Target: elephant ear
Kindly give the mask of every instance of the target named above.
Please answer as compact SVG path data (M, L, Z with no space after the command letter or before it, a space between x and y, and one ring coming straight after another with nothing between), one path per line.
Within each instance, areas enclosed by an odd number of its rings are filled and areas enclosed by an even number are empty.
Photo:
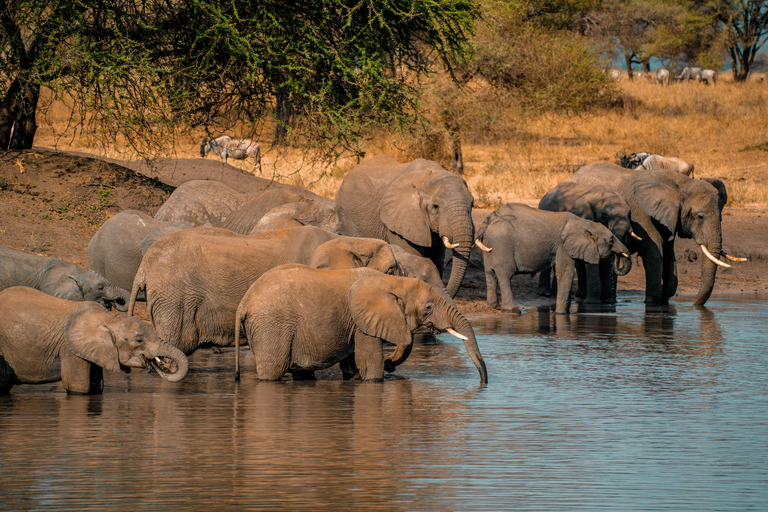
M727 190L724 182L719 179L713 178L701 178L701 180L708 182L716 188L718 192L718 208L721 214L726 204L728 199Z
M416 245L427 247L431 246L432 241L430 227L423 204L422 195L416 185L416 181L423 173L419 171L413 171L398 176L390 183L385 192L380 203L380 213L382 221L388 229Z
M120 371L118 352L113 333L104 322L105 318L103 311L97 311L90 309L76 314L70 321L67 327L67 343L70 350L78 357L109 370L114 371Z
M349 298L350 311L353 319L359 329L365 334L382 339L395 344L407 344L411 342L412 336L405 317L405 305L401 298L394 291L394 284L398 278L382 275L363 278L359 279L350 287Z
M599 251L597 245L597 237L589 228L586 221L579 219L573 219L568 221L561 234L564 247L569 256L574 259L582 260L590 264L598 264L600 260Z
M661 173L652 172L641 173L632 183L633 192L641 208L650 216L662 224L674 234L679 223L680 212L683 198L677 186L662 177Z
M569 211L578 217L592 221L596 221L595 214L591 204L587 200L582 197L576 200L568 211Z

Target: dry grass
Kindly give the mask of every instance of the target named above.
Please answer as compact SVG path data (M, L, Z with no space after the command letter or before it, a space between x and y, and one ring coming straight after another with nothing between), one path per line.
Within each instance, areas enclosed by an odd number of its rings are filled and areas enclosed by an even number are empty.
M587 163L604 160L614 161L616 152L646 151L682 158L695 164L696 175L723 178L729 189L729 206L768 208L768 85L754 80L744 84L733 83L724 75L715 87L692 83L660 87L654 83L622 81L618 86L624 99L624 107L577 117L553 116L529 117L501 142L491 145L464 144L465 177L480 206L494 206L511 201L534 202L558 182L568 179L576 169ZM302 150L292 148L277 150L269 148L269 135L263 137L264 154L262 175L309 188L322 195L333 197L344 175L357 163L354 159L343 159L331 166L311 161ZM45 119L41 119L35 145L60 149L89 152L120 159L136 158L119 147L101 147L81 128L65 128L69 114L65 105L54 105ZM394 141L380 137L366 149L368 154L387 153L403 161L412 156ZM199 158L199 136L178 135L172 156L183 158ZM233 165L248 171L254 170L249 163L233 161Z

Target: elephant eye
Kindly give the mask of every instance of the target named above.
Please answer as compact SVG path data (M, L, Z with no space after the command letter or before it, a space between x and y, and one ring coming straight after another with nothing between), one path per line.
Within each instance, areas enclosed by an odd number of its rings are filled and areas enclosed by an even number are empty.
M99 284L98 288L100 291L104 289L104 285L103 284Z
M439 207L439 205L437 204L433 204L432 207L433 209L437 210Z
M134 340L137 344L140 344L144 342L145 341L141 338L139 337Z
M427 303L424 307L425 312L427 313L431 313L433 309L433 305L431 303Z

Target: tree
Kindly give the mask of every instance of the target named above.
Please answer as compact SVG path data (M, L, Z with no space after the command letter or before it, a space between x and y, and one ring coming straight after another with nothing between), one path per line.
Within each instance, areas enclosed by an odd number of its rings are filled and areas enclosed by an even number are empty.
M14 120L12 127L16 134L18 112L31 113L26 106L41 86L72 97L78 110L88 113L89 121L114 140L121 136L133 148L149 151L167 143L178 128L202 128L219 131L236 127L246 137L258 132L270 118L275 119L283 138L312 147L331 159L346 150L355 151L371 126L406 127L419 115L418 79L433 71L436 64L450 70L467 54L466 42L480 13L471 0L319 0L300 2L241 0L111 0L107 2L19 0L1 2L0 57L11 63L26 51L26 61L0 70L0 85ZM0 130L10 131L9 117L0 110ZM36 40L45 41L45 51L30 52Z
M734 81L746 81L759 49L768 41L768 0L722 0L717 3L717 19L723 24L726 34L725 46L731 60Z

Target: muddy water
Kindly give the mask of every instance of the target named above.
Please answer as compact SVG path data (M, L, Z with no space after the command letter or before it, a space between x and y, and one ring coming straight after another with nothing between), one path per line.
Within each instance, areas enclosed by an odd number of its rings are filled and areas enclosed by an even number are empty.
M0 509L137 510L731 510L763 509L768 500L768 295L715 296L704 310L690 306L690 299L667 308L647 308L639 301L624 301L615 308L562 316L532 309L516 319L474 321L489 373L489 386L479 387L479 378L459 341L443 335L437 342L418 346L405 364L382 384L342 382L337 371L323 372L317 382L257 383L249 354L238 386L232 376L233 351L194 353L190 374L181 384L170 384L149 373L108 374L104 396L67 397L58 385L19 386L0 401Z

